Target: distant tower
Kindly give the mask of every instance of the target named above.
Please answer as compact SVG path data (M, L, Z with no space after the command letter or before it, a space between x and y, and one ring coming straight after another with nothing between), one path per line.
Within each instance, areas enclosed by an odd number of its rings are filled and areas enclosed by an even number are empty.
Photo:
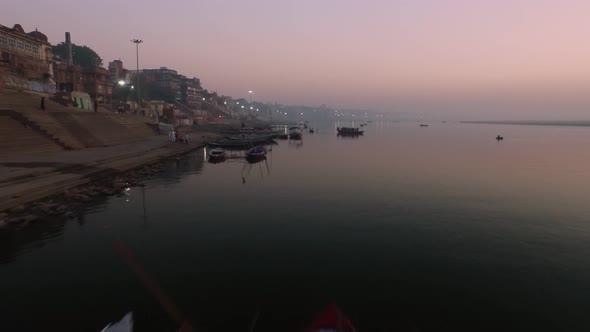
M73 61L72 46L70 34L71 33L67 32L65 34L66 42L65 40L66 46L66 50L67 54L66 55L66 59L67 65L73 65Z

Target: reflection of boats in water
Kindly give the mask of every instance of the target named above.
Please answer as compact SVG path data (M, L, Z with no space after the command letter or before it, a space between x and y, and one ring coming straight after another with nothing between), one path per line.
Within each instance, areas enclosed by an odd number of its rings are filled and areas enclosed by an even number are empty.
M363 135L364 131L360 130L358 129L360 128L346 127L338 127L337 130L337 134L341 136L356 136Z
M250 158L246 157L246 162L245 162L241 172L242 179L242 183L245 184L247 179L250 175L253 167L256 167L257 164L260 171L261 178L264 178L263 165L264 164L268 175L270 175L270 167L266 155L262 155L261 157L254 158ZM272 165L272 156L270 159Z
M208 157L209 155L209 162L216 163L220 162L225 161L226 157L226 154L224 150L220 148L216 148L209 150Z

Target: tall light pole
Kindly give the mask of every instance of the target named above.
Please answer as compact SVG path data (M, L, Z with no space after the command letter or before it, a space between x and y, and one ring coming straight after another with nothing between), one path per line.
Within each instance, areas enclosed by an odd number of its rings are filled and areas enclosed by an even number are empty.
M249 100L250 110L249 114L250 112L250 117L252 117L252 109L253 109L251 105L252 105L252 97L253 91L251 90L248 91L249 95Z
M137 96L138 110L139 112L140 104L140 92L139 73L139 44L143 43L143 41L139 39L133 39L130 41L136 44L136 59L137 69L136 73L137 81Z

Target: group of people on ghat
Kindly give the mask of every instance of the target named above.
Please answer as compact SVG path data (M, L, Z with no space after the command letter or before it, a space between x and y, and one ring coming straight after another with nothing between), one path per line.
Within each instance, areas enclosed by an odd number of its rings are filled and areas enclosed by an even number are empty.
M176 129L174 129L169 131L168 136L171 142L174 143L178 143L176 142L188 144L189 140L189 135L188 133L182 134Z

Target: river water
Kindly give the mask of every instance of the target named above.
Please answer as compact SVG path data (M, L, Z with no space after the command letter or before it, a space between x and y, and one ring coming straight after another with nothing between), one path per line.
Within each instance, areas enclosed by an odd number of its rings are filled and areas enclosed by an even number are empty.
M19 231L0 230L0 330L25 330L96 331L133 310L138 331L173 331L177 326L113 246L114 241L121 241L151 278L200 331L247 331L256 317L253 331L301 331L319 309L335 301L361 331L573 331L590 330L590 128L433 123L423 128L414 123L381 122L368 124L365 135L356 139L335 137L335 123L324 124L316 134L305 134L302 143L283 141L273 147L266 161L251 165L238 158L214 165L205 161L203 149L166 164L164 173L121 195L91 202L78 220L45 222ZM506 137L502 143L494 140L498 133Z

